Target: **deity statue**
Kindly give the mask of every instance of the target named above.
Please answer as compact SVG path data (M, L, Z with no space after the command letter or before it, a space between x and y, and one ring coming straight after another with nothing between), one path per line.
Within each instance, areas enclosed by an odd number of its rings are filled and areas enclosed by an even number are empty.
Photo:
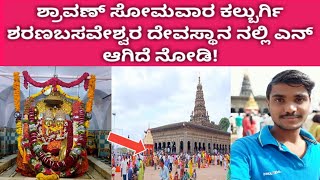
M66 115L64 111L60 109L56 110L56 112L55 117L52 111L52 110L47 109L45 112L42 119L38 122L38 128L39 130L38 139L42 141L43 145L42 144L42 149L49 155L51 155L52 159L56 161L60 161L64 159L66 155L67 144L67 140L68 132L67 134L68 123L66 117Z

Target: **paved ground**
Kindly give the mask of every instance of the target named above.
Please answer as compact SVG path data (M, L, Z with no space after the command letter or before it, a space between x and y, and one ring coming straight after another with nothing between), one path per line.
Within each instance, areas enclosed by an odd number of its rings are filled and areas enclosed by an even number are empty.
M225 180L226 178L227 171L222 167L218 166L212 166L212 165L208 168L197 169L197 180ZM159 174L160 170L153 170L155 169L151 167L147 167L145 173L144 179L147 180L159 180ZM120 172L118 172L117 174L116 172L116 176L115 180L122 180L120 174Z

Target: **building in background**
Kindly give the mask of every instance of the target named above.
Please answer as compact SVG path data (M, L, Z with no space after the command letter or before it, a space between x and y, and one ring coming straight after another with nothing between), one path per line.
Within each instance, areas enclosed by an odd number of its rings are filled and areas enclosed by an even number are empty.
M194 110L192 112L190 117L190 121L175 123L153 128L151 130L153 136L154 146L155 151L163 150L168 153L195 153L202 150L212 153L215 151L224 152L230 152L230 133L226 132L229 127L229 121L226 117L221 119L218 125L210 121L208 113L206 109L204 96L201 81L199 76L199 81L197 87Z
M232 128L231 143L232 143L237 139L242 137L243 132L237 132L239 131L243 131L243 127L242 126L238 126L240 122L236 122L236 119L240 117L239 116L243 118L248 114L252 116L256 124L255 126L256 128L256 132L260 131L261 128L266 125L270 125L273 124L273 123L268 114L269 112L265 96L254 96L254 94L251 85L250 79L247 73L244 73L240 92L239 96L231 96L231 114L230 121Z
M266 97L264 96L254 96L251 86L250 80L248 74L244 73L241 89L239 96L231 96L231 113L250 113L251 111L257 114L259 113L264 114L265 114L269 113L266 101Z

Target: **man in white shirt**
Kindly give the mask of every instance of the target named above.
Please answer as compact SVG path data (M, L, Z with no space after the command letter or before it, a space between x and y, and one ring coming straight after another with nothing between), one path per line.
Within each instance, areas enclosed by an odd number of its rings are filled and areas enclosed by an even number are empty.
M173 155L169 155L168 158L169 156L169 165L170 171L172 171L173 159Z
M126 174L127 176L128 166L128 162L125 156L121 163L121 174L123 178L123 180L126 180L127 179Z
M160 159L160 165L159 163L160 167L160 180L169 180L169 172L168 168L164 165L164 163L163 159Z

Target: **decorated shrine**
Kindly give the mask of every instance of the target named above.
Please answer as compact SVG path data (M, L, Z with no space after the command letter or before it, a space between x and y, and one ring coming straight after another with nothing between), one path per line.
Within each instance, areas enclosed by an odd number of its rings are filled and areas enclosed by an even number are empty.
M146 150L143 154L148 156L149 155L153 155L153 151L154 147L153 138L151 132L151 131L149 128L145 133L145 135L143 139L144 147L145 145Z
M259 111L259 107L252 94L249 96L249 98L245 105L245 113L247 113L252 114L250 113L257 114Z
M145 155L145 160L146 166L153 166L153 156L154 152L153 151L154 147L152 134L150 128L146 131L145 130L145 135L143 139L143 142L146 150L143 153L144 157Z
M92 108L96 83L95 75L86 73L74 81L70 82L65 82L61 80L56 76L44 82L37 82L29 75L27 71L22 71L24 87L20 87L20 72L14 72L14 81L13 85L16 127L18 145L17 164L16 171L25 176L37 177L39 179L58 179L61 177L73 177L82 176L88 170L87 145L89 123L92 116ZM86 104L77 96L66 94L63 90L64 88L79 87L79 83L84 83L83 87L88 93L88 100ZM31 86L42 88L38 93L31 95L25 100L23 109L20 109L20 88L27 88Z

